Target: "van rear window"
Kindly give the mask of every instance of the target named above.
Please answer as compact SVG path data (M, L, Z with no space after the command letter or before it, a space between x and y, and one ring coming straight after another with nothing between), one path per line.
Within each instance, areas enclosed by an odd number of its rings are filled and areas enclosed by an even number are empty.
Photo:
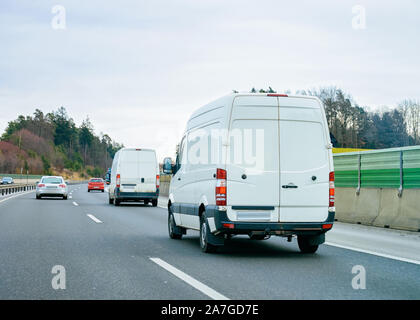
M121 161L126 162L137 162L138 160L137 151L133 150L126 150L121 153Z
M156 157L155 152L151 151L145 151L131 150L127 150L121 153L121 161L124 162L156 162Z
M142 151L144 152L140 152L140 157L139 155L140 162L156 162L156 157L155 152L151 151Z
M280 128L280 163L283 171L287 171L291 172L296 171L307 171L322 167L328 164L328 155L324 133L324 129L321 123L305 121L287 121L281 121Z

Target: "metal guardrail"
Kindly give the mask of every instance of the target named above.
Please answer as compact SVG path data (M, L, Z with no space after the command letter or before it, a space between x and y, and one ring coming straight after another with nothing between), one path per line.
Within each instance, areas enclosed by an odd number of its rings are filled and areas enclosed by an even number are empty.
M2 196L14 193L23 192L33 190L36 188L36 184L12 184L10 185L0 185L0 195Z
M0 196L2 196L20 192L30 191L36 189L36 184L34 183L30 183L32 184L16 184L4 185L0 185ZM66 184L71 185L73 185L85 183L88 181L70 181Z

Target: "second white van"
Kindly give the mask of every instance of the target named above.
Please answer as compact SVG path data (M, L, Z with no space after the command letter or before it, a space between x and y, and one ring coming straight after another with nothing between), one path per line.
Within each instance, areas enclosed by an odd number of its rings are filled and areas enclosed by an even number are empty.
M159 168L155 151L151 149L131 148L123 148L116 153L113 160L111 171L111 181L108 189L109 197L109 204L113 204L119 206L121 202L128 201L141 201L147 204L151 202L154 207L157 207L159 192Z
M245 94L235 93L217 100L197 110L189 119L185 133L180 144L176 162L172 166L170 157L164 159L164 172L173 174L170 185L168 207L168 231L171 238L180 239L187 229L200 230L200 244L203 251L210 252L223 245L225 240L235 235L247 235L254 240L262 240L274 235L285 237L290 241L296 235L300 250L305 253L314 253L325 240L325 233L332 228L335 213L334 200L334 176L331 141L323 105L319 98L308 96L290 96L282 94Z

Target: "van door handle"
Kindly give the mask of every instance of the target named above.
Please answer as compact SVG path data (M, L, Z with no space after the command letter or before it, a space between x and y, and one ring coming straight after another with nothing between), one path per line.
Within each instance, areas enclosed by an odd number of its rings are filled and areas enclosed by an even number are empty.
M287 185L282 185L282 188L286 188L284 189L291 188L297 188L299 187L293 184L294 183L290 183Z

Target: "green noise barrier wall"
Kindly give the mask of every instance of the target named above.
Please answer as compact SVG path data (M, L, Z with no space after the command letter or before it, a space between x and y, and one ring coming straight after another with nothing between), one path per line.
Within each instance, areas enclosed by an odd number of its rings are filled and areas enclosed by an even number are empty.
M386 188L407 189L420 188L420 145L413 147L409 147L386 149L369 151L334 154L335 186L338 187L363 188Z
M420 146L336 154L334 156L335 184L336 188L335 199L337 221L414 231L420 232Z

